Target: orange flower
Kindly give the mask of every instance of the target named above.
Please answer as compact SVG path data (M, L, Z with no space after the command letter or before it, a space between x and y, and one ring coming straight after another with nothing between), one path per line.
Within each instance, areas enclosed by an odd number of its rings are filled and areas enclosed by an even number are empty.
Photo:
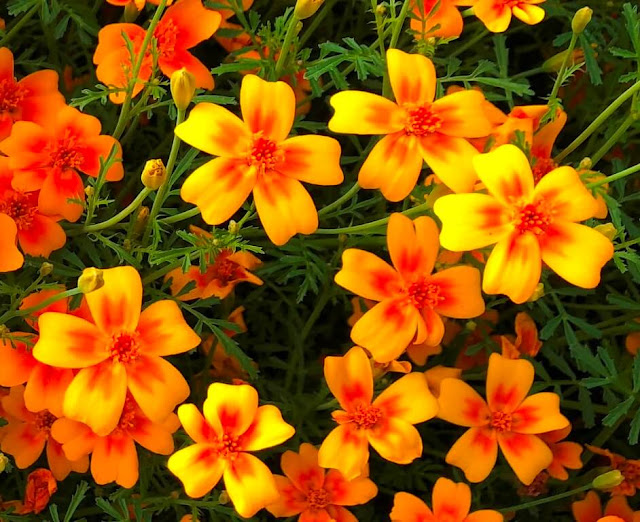
M69 221L76 221L81 216L83 209L82 203L85 198L84 187L79 171L95 178L99 174L102 160L106 160L112 149L116 149L115 161L106 172L106 181L117 181L123 178L122 154L119 142L110 136L101 135L101 122L96 118L71 107L66 106L58 110L42 111L42 117L33 122L20 121L14 124L10 137L0 143L0 150L9 157L9 167L14 170L12 185L14 189L26 192L40 190L38 201L38 209L44 214L52 216L61 216Z
M568 436L571 431L571 424L565 428L552 431L540 434L540 438L547 443L553 454L553 461L546 469L550 476L559 480L566 480L570 477L566 468L574 470L581 469L583 465L581 459L582 447L579 443L565 441L561 442Z
M160 0L107 0L107 3L117 6L126 6L131 3L133 3L139 11L143 9L147 2L151 4L156 6L160 4ZM172 4L174 0L167 0L166 5L168 6Z
M516 337L514 341L512 336L500 336L503 357L514 359L520 358L523 354L534 358L542 346L542 342L539 340L537 326L531 317L525 312L521 312L516 315L515 324Z
M222 19L220 13L203 7L201 0L181 0L167 10L155 28L153 35L158 52L158 65L163 74L169 77L176 71L184 68L195 76L197 88L214 89L214 80L208 68L190 53L189 49L210 38L218 28ZM96 74L98 80L108 86L123 89L109 94L109 99L116 104L123 103L126 96L126 88L131 80L133 65L123 32L133 45L133 50L136 57L144 52L144 57L138 77L132 92L135 97L143 88L145 82L152 76L153 66L152 46L143 50L142 46L146 31L140 26L129 23L120 23L103 26L98 35L98 44L92 60L97 65Z
M11 388L9 395L2 399L2 406L9 415L9 421L0 447L2 451L14 456L16 466L21 469L29 467L39 458L46 446L46 453L49 466L57 480L64 480L72 470L82 473L86 472L88 468L88 459L81 456L73 460L68 459L65 455L60 444L51 437L51 427L58 418L47 410L32 412L25 407L23 386L16 386Z
M42 110L48 108L61 108L66 100L58 90L58 74L52 70L44 70L33 73L16 82L14 75L14 64L13 55L8 48L2 47L0 51L0 142L6 138L11 132L13 123L19 121L33 121L40 116Z
M499 447L520 481L529 486L539 472L548 467L554 458L552 452L539 434L566 427L570 423L559 411L559 396L554 393L539 393L526 397L534 381L534 367L528 360L511 360L494 353L490 356L486 385L487 402L469 384L457 379L447 379L442 382L439 400L439 417L449 422L470 428L452 447L446 457L446 462L461 468L470 482L481 482L488 476L495 465Z
M436 37L445 38L454 38L459 37L463 29L463 19L461 14L456 7L473 5L476 0L416 0L411 21L411 30L415 32L416 39L423 39Z
M590 228L577 223L593 216L598 205L573 168L566 166L558 168L547 174L534 188L533 175L527 158L523 152L514 145L503 145L494 151L476 156L474 163L488 194L456 194L444 196L436 201L434 210L443 223L440 239L445 248L456 251L476 249L497 243L486 263L483 281L483 290L490 294L504 293L517 303L525 302L532 294L540 279L542 262L570 283L583 288L594 288L600 282L600 270L613 255L613 245L605 236Z
M139 475L139 465L135 443L154 453L162 455L169 455L175 450L172 435L179 427L177 416L171 412L159 422L153 422L144 414L131 395L127 395L122 411L115 428L108 435L100 436L93 432L89 426L67 418L56 420L51 429L52 436L59 442L68 458L86 458L91 453L91 473L96 483L100 485L114 482L125 488L132 488L137 482Z
M484 102L484 95L475 89L458 92L434 101L436 86L436 78L434 64L425 56L408 54L396 49L389 49L386 54L390 80L396 99L395 103L379 95L358 91L339 92L331 97L331 104L336 112L327 125L334 132L370 135L385 134L384 138L377 143L360 169L358 181L363 188L381 190L384 197L390 201L400 201L410 194L417 183L424 160L443 183L456 192L471 192L477 178L471 159L479 152L465 139L487 136L492 128L487 116L476 108Z
M545 0L478 0L474 7L474 13L484 24L489 31L496 33L504 32L509 26L513 15L528 25L533 25L537 24L543 20L546 12L536 4L542 4Z
M439 247L437 226L432 218L422 216L413 221L400 213L391 214L387 234L387 242L393 267L371 253L357 249L347 249L343 254L343 267L335 276L336 283L362 297L380 302L365 314L354 326L351 332L351 340L370 351L376 361L385 362L395 359L411 344L425 343L430 346L438 345L444 334L444 326L441 316L460 318L476 317L484 311L484 303L480 291L480 274L477 269L467 266L458 266L432 274Z
M640 460L628 459L616 453L590 445L585 445L592 453L604 456L609 459L612 470L618 470L622 473L624 480L621 484L615 487L611 491L611 495L620 495L631 496L635 495L638 488L640 488Z
M65 416L85 423L98 435L105 436L115 429L122 414L128 389L148 419L157 422L164 420L171 411L189 396L189 386L180 372L161 357L185 352L199 345L200 339L186 323L175 301L164 300L153 303L141 313L142 285L138 272L133 267L118 267L103 271L104 287L84 295L94 322L70 315L53 312L43 314L39 319L40 337L33 349L33 356L41 362L57 367L80 369L65 393L63 409Z
M333 469L327 472L318 464L318 450L309 443L300 444L299 453L288 451L281 456L281 468L286 476L274 475L280 496L278 501L267 506L267 510L277 518L290 517L300 514L299 521L325 521L333 520L346 522L356 520L350 512L343 507L364 504L376 496L378 490L376 486L366 475L350 480L346 479L338 470Z
M438 398L440 394L440 389L442 382L446 379L461 379L462 374L462 370L458 368L446 367L441 365L437 365L425 371L424 374L427 380L428 386L434 397Z
M32 513L37 514L43 511L49 503L50 498L57 490L57 485L56 480L50 471L46 469L36 469L28 475L23 504L19 514L25 514Z
M419 498L411 494L404 492L395 493L394 504L390 516L392 522L503 522L503 517L499 512L492 510L482 510L470 513L471 501L471 492L469 486L464 483L456 483L442 476L436 482L433 489L432 497L433 511Z
M170 457L168 467L183 483L187 494L191 497L202 497L215 487L223 476L226 490L238 513L245 518L250 518L262 508L278 500L278 492L274 478L269 468L257 458L249 453L278 445L293 436L295 429L284 421L278 408L272 405L258 406L258 395L255 389L248 385L233 385L214 383L209 386L208 395L203 406L204 417L193 403L182 405L178 410L178 415L185 431L196 443L179 451Z
M216 225L228 220L241 206L252 191L257 211L268 237L277 245L283 245L296 233L312 234L318 227L318 215L313 201L300 181L322 185L335 185L343 182L343 174L339 164L341 148L335 139L324 136L298 136L287 139L293 124L296 104L293 90L284 82L267 82L254 75L248 75L243 78L240 95L243 121L223 107L209 103L200 103L191 112L187 120L176 127L175 132L182 140L196 148L219 157L210 161L193 172L184 183L181 190L182 199L198 206L206 223Z
M433 418L437 412L437 402L430 392L424 374L416 372L403 376L373 400L373 379L371 366L364 350L359 347L353 347L343 357L326 357L324 365L324 374L329 388L343 409L332 412L333 419L339 424L325 439L319 451L319 463L322 467L338 469L348 481L359 476L369 460L369 443L385 459L398 464L409 464L422 454L422 441L417 430L413 425Z
M572 503L572 511L576 522L640 522L640 511L633 511L629 506L624 496L614 496L607 504L603 514L601 501L597 493L593 491L589 491L583 501L577 501Z

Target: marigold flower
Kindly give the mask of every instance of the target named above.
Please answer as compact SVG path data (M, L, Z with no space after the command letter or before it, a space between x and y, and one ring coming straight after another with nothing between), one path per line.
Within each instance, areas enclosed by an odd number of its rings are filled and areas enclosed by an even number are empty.
M219 157L210 161L193 172L184 183L181 190L181 199L198 206L206 223L216 225L228 220L241 206L252 191L257 211L266 232L273 243L283 246L295 233L312 234L318 227L318 215L313 201L300 181L322 185L335 185L343 182L343 174L339 164L341 149L337 140L324 136L298 136L287 139L293 124L296 103L293 90L284 82L267 82L254 75L248 75L243 78L240 95L243 121L223 107L209 103L199 103L190 113L186 121L176 127L175 132L183 141L198 149Z
M32 513L37 514L43 511L49 503L50 498L57 490L57 484L52 472L46 469L36 469L28 475L23 504L19 514L25 514Z
M476 0L417 0L414 2L413 15L410 25L411 29L415 32L415 38L422 39L437 37L444 38L454 38L459 37L463 29L463 18L456 6L467 6L472 5Z
M535 357L542 346L542 342L539 340L537 326L531 317L525 312L521 312L516 315L515 326L516 336L514 340L512 336L500 336L502 351L502 355L507 358L516 359L524 355Z
M82 473L88 470L88 459L81 456L72 460L66 457L61 446L51 435L51 427L58 417L47 410L32 412L26 408L24 400L24 386L16 386L11 388L9 395L2 399L2 407L9 415L9 422L0 445L0 449L14 457L16 466L21 469L29 467L39 458L46 446L47 461L52 472L57 480L64 480L72 470Z
M422 454L422 441L414 424L424 422L434 417L438 409L437 402L429 390L423 373L416 372L403 376L373 400L373 378L371 366L364 350L358 346L351 348L343 357L326 357L324 365L324 374L329 388L343 409L332 412L332 417L339 425L328 434L319 450L319 463L322 467L338 469L348 481L359 476L369 459L369 443L384 459L400 464L409 464Z
M143 412L130 394L128 394L116 426L112 431L104 436L98 436L88 425L66 418L58 419L53 424L51 430L52 437L60 443L65 454L70 459L85 458L91 453L91 473L96 483L102 485L114 482L125 488L132 488L139 479L139 465L136 447L136 443L154 453L162 455L170 455L174 450L173 433L179 428L179 422L177 416L171 413L158 422L151 421Z
M562 441L568 436L571 431L571 424L565 428L552 431L540 434L540 438L547 443L553 454L553 461L546 469L550 476L559 480L568 480L569 476L567 469L577 470L582 468L583 464L581 460L581 456L583 449L580 444L574 442Z
M483 290L489 294L505 293L516 303L523 303L531 296L540 280L542 261L568 282L583 288L594 288L600 282L600 270L613 255L613 244L595 230L577 223L593 216L598 205L572 167L562 166L550 172L534 187L533 174L525 154L514 145L503 145L494 151L476 157L474 163L488 194L456 194L444 196L436 201L434 210L443 223L440 239L444 247L454 251L471 250L497 243L486 263L483 280Z
M98 435L105 436L115 429L123 410L128 389L148 419L157 422L164 420L171 411L189 396L189 386L180 372L162 357L186 352L200 344L200 339L186 323L178 306L174 301L164 300L153 303L141 313L142 285L139 273L133 267L118 267L103 271L105 286L85 296L93 321L54 312L43 313L39 319L40 336L33 349L33 356L41 362L62 368L80 369L65 393L63 410L66 417L85 423Z
M624 475L624 481L610 491L612 495L620 495L631 496L635 495L638 488L640 488L640 460L626 458L621 455L614 453L608 450L589 445L585 445L592 453L607 457L610 461L610 465L613 470L618 470Z
M195 444L177 452L169 458L168 467L183 483L187 494L191 497L203 497L224 477L225 488L237 512L245 518L250 518L262 508L276 501L279 495L274 478L269 468L250 452L272 447L282 443L294 435L295 429L284 421L278 408L272 405L258 406L258 395L255 389L248 385L233 385L214 383L209 386L208 394L203 406L204 417L193 403L180 406L178 413L182 425Z
M495 510L482 510L469 513L471 505L471 492L469 486L464 483L456 483L442 476L436 482L433 489L432 497L433 511L420 498L405 492L399 492L395 494L393 507L390 516L392 522L416 522L420 521L431 522L503 522L503 516Z
M400 201L410 194L417 182L424 160L443 183L456 192L471 192L477 177L471 161L478 151L464 138L475 138L489 135L492 127L485 113L476 109L484 100L483 94L475 89L458 92L434 101L436 86L435 68L431 60L423 56L408 54L396 49L388 49L387 56L389 75L396 103L381 96L361 91L344 91L331 96L331 104L336 112L327 125L332 132L369 135L386 134L384 138L375 145L359 172L358 182L364 189L380 189L384 197L390 201Z
M336 283L360 296L379 302L356 323L351 332L351 340L370 351L376 361L385 362L395 359L411 344L426 343L431 346L439 344L444 334L444 326L441 316L457 318L469 318L479 316L485 309L479 286L480 272L474 267L458 266L432 274L439 247L437 226L431 217L420 217L413 221L401 214L395 212L390 218L387 234L387 242L393 267L371 253L357 249L347 249L343 254L343 267L335 276Z
M61 216L69 221L76 221L81 216L83 209L82 203L85 199L84 187L79 171L95 178L100 174L101 160L105 161L114 147L116 151L115 160L106 173L105 180L110 181L118 181L123 178L122 153L119 142L110 136L100 134L102 125L98 119L68 106L57 110L41 111L41 115L34 122L20 121L15 123L10 136L0 143L0 151L9 156L9 167L14 171L12 185L15 190L28 192L39 190L38 207L42 213L51 216Z
M346 479L338 470L333 469L326 472L318 463L318 450L309 443L300 444L299 452L287 451L281 456L281 468L286 476L274 475L280 496L278 501L267 506L267 510L276 517L290 517L300 514L300 521L342 520L351 521L356 519L344 506L352 506L366 503L377 495L377 486L366 475L350 480Z
M514 16L526 24L533 25L537 24L543 20L546 12L538 5L546 0L510 0L506 2L503 0L478 0L474 5L474 13L484 24L489 31L496 33L500 33L506 31L510 24L512 16Z
M572 503L572 512L576 522L640 522L640 511L633 511L629 506L625 496L614 496L609 500L603 513L601 501L597 493L593 491L589 491L583 500Z
M462 370L458 368L446 367L441 365L437 365L425 371L424 373L428 386L434 397L438 398L440 394L440 389L442 382L446 379L461 379L462 374Z
M58 90L58 74L52 70L44 70L33 73L16 82L14 75L14 65L13 54L8 48L2 47L0 51L0 142L10 135L14 122L21 121L33 121L39 117L42 109L61 108L65 102L64 98Z
M158 67L168 78L176 71L184 68L195 77L196 88L214 89L214 80L208 68L190 53L189 49L210 38L219 27L222 18L219 12L205 8L200 0L181 0L170 7L164 14L154 30L153 34L158 52ZM144 83L151 77L153 70L153 59L151 48L141 49L146 32L142 27L129 23L119 23L103 26L98 35L98 44L92 60L97 65L96 76L105 85L123 89L109 95L109 99L116 104L123 103L126 96L126 88L131 80L133 65L123 32L133 45L134 56L138 56L144 52L143 61L131 95L136 96L144 87Z
M534 367L527 359L511 360L494 353L490 356L486 385L487 402L469 384L457 379L447 379L442 382L438 401L440 406L439 417L449 422L470 428L452 447L446 457L446 462L461 468L470 482L480 482L488 476L495 465L499 447L520 481L527 485L531 483L539 472L548 467L554 458L552 452L539 434L566 427L570 423L559 411L559 398L557 394L545 392L526 397L534 381Z

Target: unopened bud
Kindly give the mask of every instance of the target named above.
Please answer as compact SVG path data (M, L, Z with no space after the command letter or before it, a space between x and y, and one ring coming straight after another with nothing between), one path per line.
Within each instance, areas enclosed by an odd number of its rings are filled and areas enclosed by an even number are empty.
M125 238L122 244L123 249L128 252L132 252L131 251L133 247L133 244L130 238Z
M43 262L40 267L39 271L39 275L42 277L46 277L52 273L54 269L54 265L48 262Z
M94 267L90 267L83 270L81 275L78 280L77 286L83 294L87 294L99 289L104 286L103 271Z
M592 486L594 489L605 490L611 489L621 484L624 480L624 475L618 470L612 470L596 477L592 482Z
M175 104L178 110L183 111L187 109L193 98L196 87L195 76L184 68L182 68L173 73L170 78L170 89Z
M0 453L0 473L4 472L7 467L9 460L3 453Z
M528 299L527 302L534 302L536 301L545 295L544 284L542 283L538 283L532 294Z
M224 490L220 493L218 501L220 503L218 504L224 505L228 504L230 500L230 498L226 490Z
M466 330L471 332L475 331L478 325L476 325L478 324L474 321L471 320L466 322L465 327Z
M156 190L161 187L167 178L167 171L161 159L151 159L146 162L141 177L142 183L147 189Z
M576 12L572 20L571 26L573 33L577 34L581 34L585 28L591 20L593 12L591 8L587 7L583 7Z
M544 62L542 66L543 71L550 73L559 71L569 51L566 50L556 54ZM577 49L572 51L568 62L569 66L573 66L580 62L584 61L584 51L581 49Z
M93 195L95 191L94 192L94 187L90 186L86 186L84 191L86 195L88 198L92 198Z
M146 228L148 219L150 212L149 208L145 206L140 207L136 216L135 222L132 233L132 237L136 238L143 234Z
M228 227L228 230L230 234L237 235L240 229L240 228L238 224L235 220L230 220Z
M385 15L387 11L386 6L385 6L382 4L378 4L376 8L376 14L379 16L383 16Z
M612 241L616 236L618 232L615 226L611 223L605 223L594 227L595 230L603 235L608 239Z
M312 16L316 13L321 6L325 0L297 0L296 5L294 10L294 14L298 19L303 20Z
M578 168L578 170L582 171L583 170L587 170L591 169L593 163L591 159L592 158L586 157L580 161Z
M133 23L138 16L140 11L138 9L135 2L131 1L133 2L128 2L124 9L124 13L123 18L126 23Z

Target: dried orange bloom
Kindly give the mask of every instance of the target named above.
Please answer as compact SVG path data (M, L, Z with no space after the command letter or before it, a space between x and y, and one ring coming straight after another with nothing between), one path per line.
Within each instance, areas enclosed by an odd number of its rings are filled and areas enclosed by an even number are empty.
M413 10L413 15L410 26L412 31L415 31L415 39L423 39L436 37L445 38L454 38L459 37L463 29L463 18L456 6L469 6L474 4L476 0L416 0Z
M182 425L195 444L178 451L169 458L168 467L183 483L187 494L191 497L202 497L214 488L223 476L226 490L237 512L245 518L250 518L262 508L276 501L279 495L274 478L269 468L250 452L257 451L279 445L294 435L295 429L284 421L278 408L271 405L258 406L258 395L255 389L248 385L233 385L214 383L209 386L207 398L203 406L204 417L193 403L180 406L178 413Z
M102 485L114 482L125 488L132 488L139 479L139 464L136 443L154 453L162 455L169 455L175 450L172 434L180 427L176 414L170 413L158 422L151 421L142 411L131 395L127 395L122 412L113 431L104 436L100 436L93 432L90 427L82 423L66 418L56 420L51 429L52 437L60 443L65 454L69 459L86 458L91 453L91 473L96 483Z
M456 251L472 250L497 243L486 263L483 279L483 290L489 294L506 294L516 303L523 303L531 296L540 280L542 261L568 282L583 288L595 288L600 280L600 269L613 257L613 245L605 236L579 222L593 217L597 209L597 204L573 168L566 166L560 167L545 175L535 187L531 168L525 154L514 145L503 145L494 151L476 156L474 163L488 194L456 194L444 196L436 201L434 210L443 223L440 240L445 248Z
M609 459L612 470L618 470L622 473L624 480L621 484L615 487L611 491L611 495L617 495L634 496L638 488L640 488L640 460L626 458L621 455L614 453L608 450L599 448L591 445L585 445L592 453L604 456Z
M50 498L57 490L57 484L52 472L46 469L36 469L28 475L24 498L22 506L19 510L19 514L25 514L32 513L37 514L43 511L49 503Z
M324 374L329 388L343 409L332 412L332 417L339 424L325 439L319 451L319 466L337 469L349 480L358 477L369 462L369 444L385 459L398 464L409 464L422 454L422 440L414 425L429 420L437 414L437 402L429 390L423 373L416 372L403 376L373 400L373 376L368 357L362 347L353 347L343 357L326 357L324 365Z
M514 16L526 24L533 25L537 24L543 20L545 15L545 10L538 6L546 0L478 0L474 5L474 13L484 24L489 31L496 33L500 33L506 31L510 24L512 16Z
M572 512L576 522L640 522L640 511L634 511L629 506L625 496L613 496L607 504L603 514L602 504L597 493L593 491L589 491L583 500L572 503Z
M216 225L228 220L241 206L252 191L257 211L266 233L274 244L283 245L296 233L311 234L318 228L318 215L313 201L301 182L323 185L337 185L343 181L343 174L339 164L341 149L337 140L325 136L309 135L287 138L293 125L296 104L293 90L285 82L267 82L254 75L248 75L243 78L240 95L243 121L223 107L209 103L199 103L191 112L186 121L175 128L176 135L191 146L219 157L208 162L193 172L184 183L181 190L181 199L198 206L206 223Z
M503 516L496 510L482 510L469 513L471 506L471 492L469 486L464 483L456 483L442 476L435 483L432 494L433 511L420 498L405 492L396 493L394 497L394 504L390 516L392 522L503 522Z
M141 313L142 295L142 284L139 273L132 267L119 267L103 270L104 286L84 296L94 322L67 314L48 312L39 317L40 336L33 349L33 356L42 363L63 368L80 369L65 393L63 409L65 417L85 423L98 435L105 436L116 428L123 410L128 389L149 420L160 422L189 395L189 386L180 372L162 357L186 352L200 344L200 339L185 321L177 304L171 300L156 301Z
M9 156L9 167L14 170L12 185L14 189L27 192L39 190L38 207L41 212L50 216L61 216L69 221L76 221L82 214L85 195L83 181L78 173L83 173L95 178L99 176L101 159L105 161L115 147L115 160L105 174L106 181L118 181L123 178L122 153L120 143L110 136L101 135L101 124L98 119L68 106L57 110L42 111L42 116L34 122L19 121L14 124L11 135L0 144L0 151Z
M408 196L417 183L424 160L443 183L456 192L471 192L477 177L471 159L479 153L465 138L487 137L492 127L485 113L476 109L484 102L484 94L475 90L467 90L448 95L434 101L436 86L435 68L431 60L421 55L408 54L396 49L388 49L387 56L389 75L396 103L376 94L358 91L339 92L331 97L331 104L336 112L327 125L332 132L368 135L385 134L384 138L375 145L359 172L358 182L365 189L379 189L388 201L399 201Z
M486 385L486 402L469 384L457 379L447 379L442 382L438 401L440 408L439 417L451 423L470 428L452 447L446 457L446 462L459 467L463 470L467 479L472 482L481 482L488 476L495 465L499 447L520 481L527 485L531 484L538 473L549 466L554 458L552 452L539 435L550 431L567 427L570 423L559 411L560 397L554 393L539 393L526 397L534 381L534 367L527 359L511 360L494 353L490 356Z
M540 438L547 443L553 454L553 461L546 469L550 476L559 480L567 480L569 476L567 469L577 470L582 468L583 464L581 460L581 456L583 449L581 445L574 442L564 441L571 431L571 424L565 428L540 434Z
M480 272L471 266L458 266L432 274L439 247L437 226L431 218L423 216L413 221L401 214L395 212L390 218L387 234L387 243L393 267L372 253L357 249L347 249L343 254L343 267L335 276L336 283L362 297L380 302L360 318L351 331L351 340L367 349L377 362L386 362L396 359L411 344L425 343L431 346L439 345L444 333L444 325L441 316L457 318L472 318L484 313L484 303L480 290Z
M537 326L531 317L525 312L521 312L516 315L515 324L516 337L510 336L500 336L502 351L502 355L508 358L515 359L519 358L523 355L535 357L542 346L542 342L539 340Z
M184 68L195 76L197 88L213 89L214 81L209 69L188 51L212 36L220 25L222 17L218 12L205 8L200 0L180 0L167 10L155 28L153 35L158 52L158 65L163 74L169 77L176 71ZM109 99L116 104L123 103L126 96L125 90L131 79L133 65L123 32L133 45L133 50L136 57L145 52L144 59L132 92L135 97L144 87L144 83L151 77L153 70L153 58L150 47L143 50L142 46L146 31L140 26L129 23L120 23L103 26L98 35L98 44L92 60L97 65L96 76L105 85L123 89L109 95Z
M280 497L277 502L267 506L267 510L277 518L290 517L300 514L299 522L319 522L332 520L350 522L358 521L344 506L352 506L366 503L377 495L378 490L375 484L365 475L349 480L344 477L340 471L333 469L326 472L318 463L318 450L309 443L300 444L299 452L287 451L281 456L281 468L286 476L274 475Z
M59 418L47 410L32 412L26 408L24 400L24 386L16 386L11 388L9 395L2 399L2 407L9 415L9 424L6 426L0 449L14 457L16 466L21 469L29 467L39 458L46 446L47 461L52 472L57 480L64 480L72 470L82 473L88 470L88 458L81 456L72 460L66 457L61 446L51 435L51 426Z
M21 121L34 121L39 118L41 110L55 108L61 108L65 102L64 98L58 90L58 74L52 70L44 70L33 73L16 82L14 75L14 64L13 55L8 48L2 47L0 51L0 142L6 138L11 132L14 122Z

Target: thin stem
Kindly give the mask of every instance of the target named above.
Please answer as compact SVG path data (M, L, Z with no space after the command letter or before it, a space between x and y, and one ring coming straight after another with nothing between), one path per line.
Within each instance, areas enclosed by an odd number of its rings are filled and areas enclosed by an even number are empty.
M578 488L555 495L521 504L499 509L498 511L505 513L515 511L517 511L549 503L565 498L570 497L578 493L594 489L591 482L588 484Z
M281 79L280 78L294 38L297 32L297 25L300 20L296 15L292 13L291 18L288 25L287 30L281 51L276 64L275 71L275 80Z
M618 250L625 249L636 244L640 243L640 237L639 237L632 240L624 242L618 245L616 245L615 249Z
M312 22L304 33L301 37L298 44L302 47L310 37L313 33L320 25L324 19L326 17L338 0L328 0L321 8L321 10L313 18Z
M635 122L635 118L630 114L607 140L591 157L591 164L593 168L604 156L619 140L631 125Z
M398 17L395 21L390 43L388 47L391 48L395 48L397 45L403 26L405 20L408 14L409 7L411 2L410 0L405 0L402 7Z
M189 219L196 216L200 214L200 210L197 206L189 210L175 215L166 217L159 220L160 223L166 224L170 224Z
M562 84L564 77L565 72L569 63L573 50L574 49L578 39L578 34L574 32L572 34L568 49L565 53L562 63L555 81L553 87L549 100L547 104L549 107L553 107L557 99L557 95Z
M371 6L375 21L377 33L377 43L378 41L380 55L382 60L385 61L386 55L384 40L384 31L383 22L377 8L378 4L377 0L371 0ZM382 92L383 96L390 98L391 92L388 70L385 68L383 79L383 87Z
M36 4L19 19L5 35L0 41L0 47L5 46L10 39L21 30L24 25L35 15L38 10L40 6Z
M476 36L467 41L467 42L452 53L449 58L454 58L468 49L474 46L487 35L489 31L483 28Z
M622 179L630 175L640 171L640 163L635 165L617 173L609 176L605 178L586 184L586 188L592 189L606 184L612 182Z
M14 317L26 317L58 301L77 295L81 293L80 289L78 287L56 294L32 307L17 311L8 311L0 317L0 324L4 324L8 320Z
M335 209L339 208L344 202L348 201L357 194L360 189L360 185L356 182L345 194L332 203L324 207L317 212L319 216L325 215Z

